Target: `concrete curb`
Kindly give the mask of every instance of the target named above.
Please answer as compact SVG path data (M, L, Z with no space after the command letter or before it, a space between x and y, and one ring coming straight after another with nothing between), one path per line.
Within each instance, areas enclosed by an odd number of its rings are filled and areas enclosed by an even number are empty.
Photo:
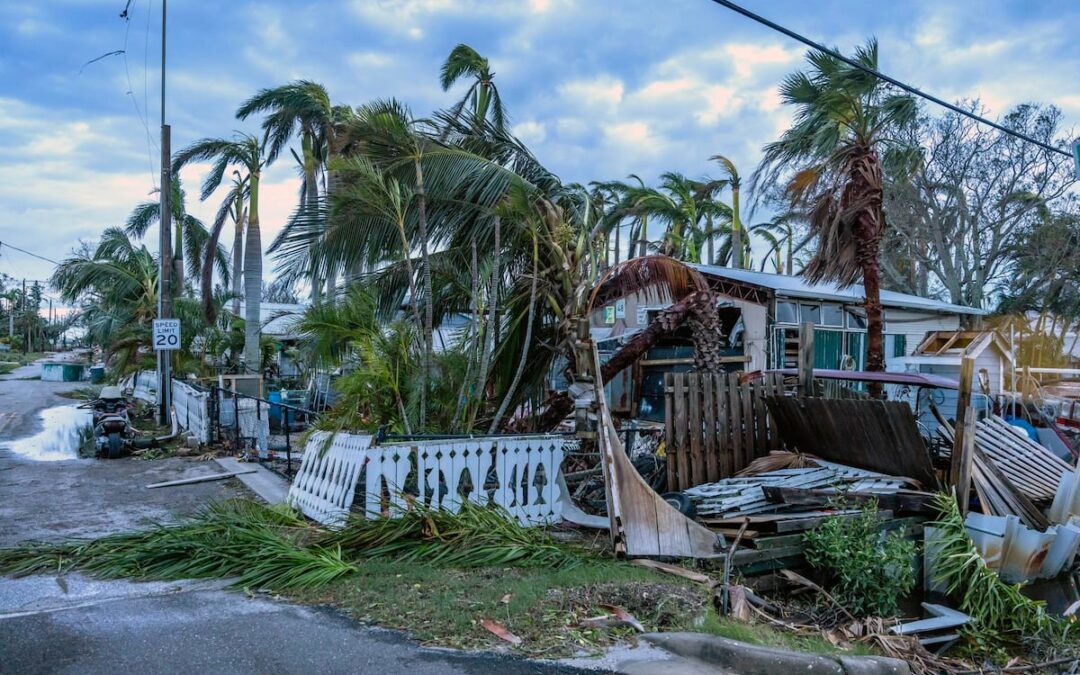
M216 463L223 469L230 472L249 471L255 468L255 473L245 473L236 476L245 486L269 504L274 505L286 502L290 486L288 482L276 474L254 462L243 462L231 457L215 458Z
M907 663L901 660L883 657L863 656L830 656L764 647L707 634L685 632L681 633L655 633L642 636L646 641L677 655L707 663L741 675L773 675L777 673L794 672L827 675L910 675L911 671Z

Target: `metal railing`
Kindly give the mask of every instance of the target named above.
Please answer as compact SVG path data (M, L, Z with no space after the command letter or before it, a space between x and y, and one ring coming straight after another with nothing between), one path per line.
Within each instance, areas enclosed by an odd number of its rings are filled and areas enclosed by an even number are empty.
M276 458L277 451L284 451L286 462L285 475L291 479L295 472L293 466L293 437L309 429L319 415L314 411L297 406L240 393L214 385L210 390L211 442L224 444L230 442L237 451L249 451L262 462ZM283 437L283 442L276 442L278 437Z

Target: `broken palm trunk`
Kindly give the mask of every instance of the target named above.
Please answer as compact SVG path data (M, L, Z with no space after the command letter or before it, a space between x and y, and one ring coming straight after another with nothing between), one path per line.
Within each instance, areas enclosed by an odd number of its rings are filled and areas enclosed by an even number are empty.
M687 558L720 558L723 554L725 543L722 537L680 513L650 488L631 463L620 441L605 399L598 353L591 341L580 345L589 352L588 363L594 378L590 401L589 394L583 391L576 404L580 421L588 408L595 411L596 428L595 435L603 469L611 538L616 555L630 557Z

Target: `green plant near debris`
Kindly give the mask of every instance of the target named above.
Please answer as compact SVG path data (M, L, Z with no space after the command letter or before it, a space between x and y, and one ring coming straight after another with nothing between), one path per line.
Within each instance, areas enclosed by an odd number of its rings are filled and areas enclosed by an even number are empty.
M939 520L931 524L938 530L935 540L936 560L933 573L935 580L947 587L949 595L959 599L959 610L971 616L974 622L965 629L974 644L1000 644L1002 638L1015 642L1039 640L1057 642L1071 632L1073 624L1048 615L1043 603L1026 597L1020 591L1020 586L1004 582L995 571L988 568L967 533L963 520L953 496L940 493L933 504L939 512Z
M875 503L866 503L856 517L827 519L823 524L805 534L804 538L806 545L805 555L809 564L828 575L831 590L839 602L855 615L889 616L898 613L898 601L912 591L915 584L914 559L917 546L898 532L882 532L884 521ZM841 501L837 506L844 507Z

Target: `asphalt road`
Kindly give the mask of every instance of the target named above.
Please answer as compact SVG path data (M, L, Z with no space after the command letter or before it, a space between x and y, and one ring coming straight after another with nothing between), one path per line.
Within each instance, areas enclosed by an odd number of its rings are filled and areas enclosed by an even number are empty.
M295 605L223 589L220 583L133 583L126 581L95 581L73 574L15 579L0 577L0 673L24 674L41 673L176 673L186 675L209 673L372 673L394 675L509 673L547 674L587 672L556 664L521 660L493 654L476 654L421 648L402 635L362 625L334 610ZM183 459L33 461L4 447L13 441L42 431L39 411L51 406L72 404L55 394L74 385L15 379L38 372L29 366L0 381L0 548L31 540L60 540L128 530L152 521L168 521L209 501L242 493L235 479L147 491L148 483L217 472L216 464Z
M223 590L218 583L164 583L94 582L77 575L67 575L63 589L52 576L0 581L0 673L106 675L121 673L147 673L187 675L198 673L262 674L291 673L407 675L517 673L536 675L585 672L553 664L496 656L419 648L397 633L362 626L334 610L293 605Z

